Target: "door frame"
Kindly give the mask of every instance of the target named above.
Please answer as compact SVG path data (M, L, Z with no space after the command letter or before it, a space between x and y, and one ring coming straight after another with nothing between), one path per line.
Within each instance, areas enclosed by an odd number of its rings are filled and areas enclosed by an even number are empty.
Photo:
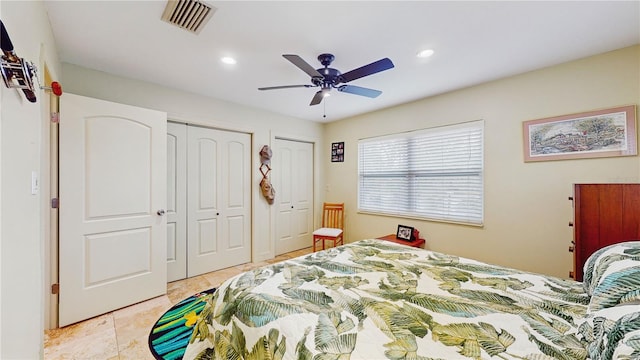
M317 164L321 163L320 159L321 155L320 151L318 151L318 140L314 138L278 132L271 132L270 146L274 146L276 139L281 140L293 141L309 143L312 145L312 155L313 161L312 166L313 176L312 189L314 205L312 211L313 225L313 229L318 228L320 223L316 215L320 213L319 207L321 196L317 184L320 184L320 172L318 169ZM277 210L275 206L270 206L270 252L271 258L275 257L276 237L276 224ZM278 195L276 188L276 199ZM272 171L277 171L277 169L272 169Z
M56 101L56 96L43 90L42 103L42 114L43 128L41 148L43 152L42 157L43 161L41 175L41 199L43 226L44 262L44 287L43 291L44 301L44 330L58 328L58 294L53 291L54 286L59 283L58 272L58 243L59 239L58 228L58 209L52 207L52 198L58 198L59 163L58 156L59 139L58 134L58 123L51 121L51 110L52 102ZM53 80L46 63L43 68L45 86L50 87Z

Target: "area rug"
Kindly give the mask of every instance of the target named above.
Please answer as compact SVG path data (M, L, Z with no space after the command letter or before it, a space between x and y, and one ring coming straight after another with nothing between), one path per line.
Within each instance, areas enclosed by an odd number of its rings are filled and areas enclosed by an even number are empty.
M203 292L195 294L179 302L162 315L158 321L153 326L148 339L149 348L154 357L159 360L177 360L182 359L195 324L201 311L204 309L207 299L217 290L213 288Z

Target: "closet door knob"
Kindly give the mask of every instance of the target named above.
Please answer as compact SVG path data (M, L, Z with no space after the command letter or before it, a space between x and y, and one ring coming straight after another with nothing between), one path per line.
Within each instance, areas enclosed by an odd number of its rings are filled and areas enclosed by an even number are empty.
M157 211L157 215L162 216L165 214L165 210L163 209L161 209Z

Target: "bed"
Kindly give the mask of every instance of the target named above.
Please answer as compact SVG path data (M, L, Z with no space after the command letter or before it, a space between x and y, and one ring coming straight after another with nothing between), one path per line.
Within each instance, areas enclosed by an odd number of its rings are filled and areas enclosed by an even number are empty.
M640 241L627 242L606 247L593 254L585 264L585 280L580 282L516 270L459 257L373 239L359 241L245 272L225 281L210 298L195 326L184 359L337 359L570 359L640 359Z

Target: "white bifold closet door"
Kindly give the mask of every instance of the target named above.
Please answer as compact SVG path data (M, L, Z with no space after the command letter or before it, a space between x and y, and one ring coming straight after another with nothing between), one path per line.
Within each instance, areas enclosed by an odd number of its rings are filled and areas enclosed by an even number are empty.
M179 149L184 138L185 155L180 159L181 151L176 149L175 174L168 173L169 178L175 177L175 189L167 191L170 199L175 193L176 224L168 226L168 235L175 228L175 236L169 235L168 238L176 238L176 243L167 242L168 255L175 251L175 257L168 256L167 265L171 280L185 278L179 274L180 269L185 269L187 278L201 274L249 262L251 261L251 194L250 190L251 170L251 138L250 134L179 124L171 124L168 137L174 136ZM182 255L182 243L186 243L185 255ZM184 202L186 211L180 211L180 205ZM170 209L172 201L168 200ZM184 182L186 187L180 186ZM172 220L170 215L168 222Z
M271 177L276 192L275 205L277 210L276 219L276 235L275 254L278 255L312 246L313 218L314 201L313 194L313 143L281 139L275 139L273 150Z

